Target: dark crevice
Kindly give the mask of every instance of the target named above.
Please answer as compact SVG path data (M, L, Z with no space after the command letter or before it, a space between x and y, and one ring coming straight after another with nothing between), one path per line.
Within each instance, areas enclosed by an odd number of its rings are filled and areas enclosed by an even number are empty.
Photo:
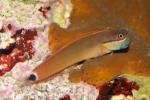
M5 49L0 49L0 54L6 54L6 55L10 54L15 47L16 45L16 43L11 43L10 46Z

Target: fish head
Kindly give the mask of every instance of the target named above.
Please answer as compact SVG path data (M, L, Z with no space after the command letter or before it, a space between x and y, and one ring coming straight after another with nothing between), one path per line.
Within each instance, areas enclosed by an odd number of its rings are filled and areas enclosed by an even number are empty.
M107 33L106 33L108 38L105 39L105 41L103 41L102 46L103 46L112 51L116 51L126 49L129 47L130 42L131 38L130 40L130 34L128 30L122 29L118 29L120 30L112 30L111 32Z

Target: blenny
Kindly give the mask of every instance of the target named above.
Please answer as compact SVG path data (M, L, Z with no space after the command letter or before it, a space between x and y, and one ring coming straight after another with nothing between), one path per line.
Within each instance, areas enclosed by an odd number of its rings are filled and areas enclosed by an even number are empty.
M81 61L93 58L104 55L110 53L114 51L122 50L128 48L128 47L130 43L130 35L128 31L124 29L108 29L103 31L99 30L89 32L90 34L86 36L80 38L68 44L61 48L52 55L47 57L47 59L33 70L30 74L29 72L27 76L26 74L26 80L32 83L41 81L46 80L51 76L52 76L67 68L72 65Z

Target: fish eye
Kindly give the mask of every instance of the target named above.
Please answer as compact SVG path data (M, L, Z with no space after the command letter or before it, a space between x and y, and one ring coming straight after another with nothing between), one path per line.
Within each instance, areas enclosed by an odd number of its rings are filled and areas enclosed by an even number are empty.
M124 36L123 34L119 34L118 36L121 40L122 38L123 40Z

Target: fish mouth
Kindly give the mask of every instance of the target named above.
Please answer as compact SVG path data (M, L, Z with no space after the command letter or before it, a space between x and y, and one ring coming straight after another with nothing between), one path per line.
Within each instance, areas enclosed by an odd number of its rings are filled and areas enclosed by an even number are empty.
M114 51L123 50L128 48L130 43L130 38L128 35L126 38L122 40L109 42L102 44L102 45L112 51Z
M130 43L130 39L129 38L125 38L123 41L118 44L120 48L117 49L120 50L128 48Z

